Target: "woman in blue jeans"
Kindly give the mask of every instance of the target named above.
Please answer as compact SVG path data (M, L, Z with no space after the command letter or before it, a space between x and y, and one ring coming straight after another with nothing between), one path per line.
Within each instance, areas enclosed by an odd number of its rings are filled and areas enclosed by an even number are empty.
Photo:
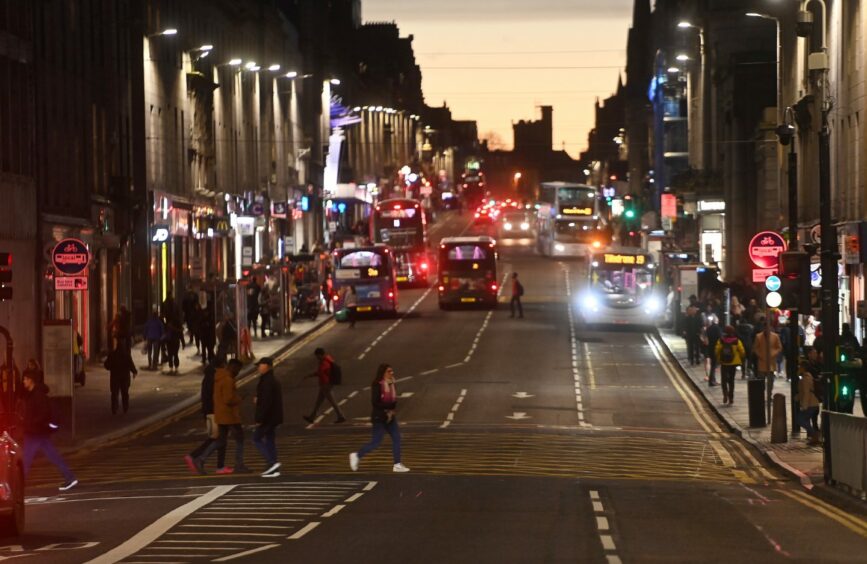
M370 452L379 446L385 434L388 433L392 439L393 471L400 473L409 471L409 469L401 463L400 431L395 414L397 399L394 370L387 364L382 364L378 367L376 377L371 385L372 414L371 419L373 425L371 441L358 451L349 455L351 471L357 471L361 459Z

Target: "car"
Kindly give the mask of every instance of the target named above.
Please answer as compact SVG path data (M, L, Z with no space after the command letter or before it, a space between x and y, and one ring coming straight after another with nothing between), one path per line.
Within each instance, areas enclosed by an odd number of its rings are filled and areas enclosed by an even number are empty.
M25 499L24 495L25 483L23 468L23 452L20 434L22 423L19 416L14 413L0 412L0 536L18 536L24 533L25 519ZM4 405L0 405L0 410L4 409ZM4 401L0 404L9 403Z
M499 215L499 211L494 209L484 207L476 210L474 215L473 224L478 226L485 225L493 225Z
M515 237L528 237L532 236L532 231L533 223L530 215L522 210L507 210L503 214L501 219L498 224L499 234L500 238Z

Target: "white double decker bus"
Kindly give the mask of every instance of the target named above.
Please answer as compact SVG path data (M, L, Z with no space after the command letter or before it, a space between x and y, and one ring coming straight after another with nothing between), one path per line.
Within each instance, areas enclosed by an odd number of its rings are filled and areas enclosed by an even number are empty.
M608 245L611 239L610 231L600 214L598 194L596 188L582 184L557 181L541 183L537 221L537 249L542 256L586 257L591 250L600 249Z
M639 248L621 247L613 247L592 252L588 258L588 284L579 294L578 308L586 324L612 324L638 326L654 326L664 315L664 298L657 287L657 267L652 254Z

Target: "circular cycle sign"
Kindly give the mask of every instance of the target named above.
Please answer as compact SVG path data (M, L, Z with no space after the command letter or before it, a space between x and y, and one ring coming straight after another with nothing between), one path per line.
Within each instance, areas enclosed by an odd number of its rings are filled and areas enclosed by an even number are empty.
M85 271L89 263L90 258L90 254L88 249L84 242L78 239L69 238L61 241L55 246L52 252L52 262L57 271L64 275L71 276L77 275Z
M770 269L777 268L779 264L779 254L785 251L787 247L785 241L781 235L775 232L769 231L764 231L755 235L750 242L749 247L749 255L751 260L757 267Z

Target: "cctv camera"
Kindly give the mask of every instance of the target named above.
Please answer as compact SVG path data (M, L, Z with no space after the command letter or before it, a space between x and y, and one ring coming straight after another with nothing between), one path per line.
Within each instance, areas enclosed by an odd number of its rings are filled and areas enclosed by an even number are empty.
M813 16L811 12L805 10L798 13L796 27L798 36L803 37L808 37L812 33L813 23Z
M778 126L775 130L779 141L782 145L786 146L790 144L795 134L795 127L790 124L783 124Z

